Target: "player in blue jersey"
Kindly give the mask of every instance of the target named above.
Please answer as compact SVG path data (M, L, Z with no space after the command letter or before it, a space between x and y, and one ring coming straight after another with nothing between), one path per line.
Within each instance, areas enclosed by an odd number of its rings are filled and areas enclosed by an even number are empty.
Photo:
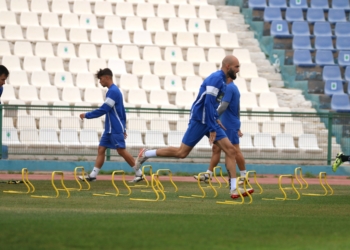
M243 135L240 129L241 124L240 119L240 93L238 87L231 81L235 79L228 78L227 81L228 84L226 88L226 92L218 109L218 113L221 119L221 122L225 129L225 133L227 134L228 138L236 149L236 161L238 166L240 170L240 174L243 178L246 175L245 160L239 146L239 137L243 136ZM212 150L213 153L208 170L206 175L201 175L201 181L206 181L212 177L213 170L215 166L219 163L221 154L221 149L214 144ZM239 194L232 193L230 197L234 199L239 197ZM252 189L248 189L249 194L255 191ZM199 175L194 175L194 178L197 179ZM236 183L234 183L233 189L237 188L236 187ZM230 175L228 179L231 179ZM229 175L233 173L229 173ZM233 174L235 175L235 171Z
M103 105L99 108L90 112L80 114L80 119L91 119L106 115L105 124L105 130L101 138L99 146L94 168L89 175L85 177L88 181L95 181L100 169L102 168L105 158L105 152L107 148L116 149L119 155L123 157L126 162L135 169L135 178L130 182L138 182L144 179L140 169L135 167L135 160L131 154L126 150L125 139L127 138L126 127L126 116L122 94L118 87L113 82L113 72L107 68L105 69L100 69L95 76L99 79L101 86L109 88L106 94L106 99ZM84 178L80 177L78 178L82 179Z
M213 73L205 79L200 87L199 93L191 108L190 120L188 128L182 140L180 147L170 147L153 150L142 149L139 154L136 160L136 165L138 169L148 158L157 157L169 157L186 158L193 148L204 136L208 136L210 145L215 144L224 151L227 156L227 168L231 173L235 173L235 169L236 163L235 159L236 155L236 149L229 140L223 128L218 116L217 109L226 91L226 81L227 77L234 79L239 71L239 67L240 67L238 59L232 55L228 55L223 60L221 70ZM231 192L237 193L237 190L232 189ZM235 182L235 178L231 178L231 182Z
M8 70L5 66L1 65L0 66L0 98L3 92L3 86L5 83L5 82L9 75L9 71Z

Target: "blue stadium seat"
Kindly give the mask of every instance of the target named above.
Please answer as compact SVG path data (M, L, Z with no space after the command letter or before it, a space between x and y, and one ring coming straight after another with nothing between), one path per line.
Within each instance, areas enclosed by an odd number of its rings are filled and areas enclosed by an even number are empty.
M271 22L270 32L271 36L278 37L283 37L287 38L288 37L292 37L289 32L288 23L284 20L276 20Z
M348 22L337 22L335 25L335 36L339 37L340 36L350 37L350 26Z
M281 13L281 9L279 8L270 7L266 7L264 11L264 21L267 22L271 22L275 20L283 20L282 17Z
M349 0L333 0L332 3L332 8L335 9L339 9L348 10L350 9Z
M326 50L334 50L333 44L332 37L328 36L316 36L315 39L315 49Z
M322 77L324 81L331 80L342 80L341 74L339 66L326 66L323 68Z
M346 67L344 75L344 77L346 81L350 81L350 67L348 67L350 66Z
M267 7L266 2L266 0L249 0L248 5L249 3L249 8L258 9L263 9Z
M315 9L309 8L307 11L307 21L311 22L311 23L319 21L325 21L324 13L323 9Z
M287 7L287 5L286 0L269 0L269 7L277 7L282 9L286 9Z
M346 18L345 11L341 9L329 9L328 16L328 21L331 23L341 22L345 22L347 21Z
M334 65L335 63L334 64L333 52L329 50L318 50L316 51L315 62L316 64L322 66L330 65Z
M296 65L303 67L304 66L308 67L312 67L315 66L315 65L312 60L310 51L308 50L294 50L293 59L293 64Z
M292 8L299 8L306 9L308 8L307 1L308 0L290 0L289 5Z
M302 49L313 50L313 48L311 46L311 42L309 37L307 36L294 36L293 39L292 46L294 50L297 49Z
M350 46L349 37L345 37L341 36L339 37L337 37L336 42L336 48L339 50L350 50Z
M345 51L341 50L340 52L339 50L338 57L338 63L339 65L344 67L349 66L350 66L350 51Z
M311 0L310 5L311 8L329 9L329 7L328 0Z
M324 93L327 95L332 96L334 94L344 94L343 83L342 81L336 80L327 80L326 82L325 80Z
M332 96L331 105L331 109L335 110L339 112L349 112L350 110L350 106L349 95L345 94L335 94Z
M315 22L314 27L313 34L316 36L332 36L332 34L331 27L329 22Z
M287 8L286 11L285 15L285 19L289 22L300 21L304 21L304 19L302 9L298 8Z
M306 21L297 21L292 23L292 34L295 36L310 36L310 34L309 23Z

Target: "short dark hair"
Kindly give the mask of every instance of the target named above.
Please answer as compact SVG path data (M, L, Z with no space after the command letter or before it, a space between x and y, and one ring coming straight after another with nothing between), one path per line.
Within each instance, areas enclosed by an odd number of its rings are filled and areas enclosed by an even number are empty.
M6 77L8 77L9 73L8 69L3 65L0 65L0 76L4 74L5 74Z
M104 68L106 69L101 69L96 73L96 77L99 79L101 78L99 77L105 76L106 76L106 75L111 77L111 78L113 77L113 73L112 72L109 68Z

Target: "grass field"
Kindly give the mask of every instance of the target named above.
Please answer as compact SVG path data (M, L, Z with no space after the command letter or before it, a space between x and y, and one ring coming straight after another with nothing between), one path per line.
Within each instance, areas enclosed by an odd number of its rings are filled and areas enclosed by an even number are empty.
M91 193L102 193L106 191L114 191L109 181L99 181L92 184L91 191L71 192L71 196L68 200L63 192L58 199L35 199L25 194L4 194L3 189L24 190L24 185L16 185L0 184L0 249L231 249L350 249L350 236L348 232L350 225L350 192L348 186L333 186L335 195L327 197L303 197L298 201L263 201L261 197L272 198L282 195L276 185L263 185L264 191L263 195L253 194L254 202L249 205L217 205L216 201L228 199L228 190L223 188L218 190L219 194L217 198L212 198L213 192L208 190L208 198L180 199L177 195L201 194L196 183L177 183L179 190L176 194L170 185L166 184L167 196L166 201L158 202L148 202L130 201L128 197L95 197ZM33 181L37 195L55 195L49 181ZM131 197L153 198L154 194L134 189ZM322 192L320 185L311 185L308 192ZM66 181L66 185L72 187L77 184L72 181Z

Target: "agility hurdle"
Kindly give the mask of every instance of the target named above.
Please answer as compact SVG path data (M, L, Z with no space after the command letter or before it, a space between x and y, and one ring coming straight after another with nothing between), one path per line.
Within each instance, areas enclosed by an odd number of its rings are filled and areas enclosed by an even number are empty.
M179 198L204 198L206 197L206 193L204 189L201 185L200 183L200 179L201 175L209 174L206 172L202 172L198 174L198 177L197 182L199 187L202 192L202 195L198 195L184 196L179 196ZM212 190L213 190L214 194L214 199L218 194L216 190L211 183L210 177L209 179L209 185Z
M64 175L62 171L53 171L52 174L51 182L54 189L56 193L56 196L41 196L31 195L32 198L58 198L59 196L59 191L66 191L67 193L67 198L71 197L70 196L70 193L68 189L66 187L64 183ZM60 189L56 187L55 183L55 179L54 178L56 174L61 176L61 184L63 188Z
M34 185L29 181L28 176L28 169L26 168L22 168L22 172L21 170L22 176L22 180L25 185L26 185L27 189L27 191L17 191L11 190L3 191L4 193L15 194L23 194L34 193L35 189Z
M243 188L245 192L243 195L240 190L240 188L237 188L238 193L241 199L241 201L237 201L227 200L223 202L217 201L216 204L231 205L241 205L245 203L244 194L247 194L245 195L249 197L249 202L246 204L251 204L253 201L252 195L248 192L246 187L249 182L248 183L247 178L244 178L243 183ZM239 179L241 178L236 178L236 187L239 187L239 184L238 184L240 180Z
M325 193L323 194L306 193L302 193L302 195L307 196L330 196L334 194L333 190L330 186L327 181L327 176L326 172L320 172L319 175L319 179L321 187L324 189ZM330 194L328 194L328 191L324 184L329 188ZM322 180L324 180L324 183L323 182Z
M149 168L150 176L152 176L152 166L150 165L146 165L142 167L142 175L145 181L146 181L146 185L138 185L140 184L130 186L130 185L127 186L130 188L148 188L150 185L146 177L145 173L145 169Z
M308 184L306 180L304 179L302 175L302 171L301 167L296 167L298 168L295 168L294 176L297 182L299 183L300 187L295 189L306 189L308 188ZM292 189L291 187L289 188L284 188L287 189ZM305 187L303 186L305 185ZM304 182L304 185L303 184Z
M160 169L158 170L157 170L156 174L158 177L157 179L156 177L157 184L159 188L160 189L164 192L168 192L166 191L165 191L164 187L159 179L159 176L161 172L168 172L169 179L175 190L176 193L178 191L178 187L177 186L173 181L172 176L172 171L171 173L170 169Z
M93 196L129 196L131 194L131 190L127 184L125 178L125 172L122 170L116 170L118 171L113 171L112 174L111 181L112 179L112 184L116 191L116 193L110 193L106 192L103 194L93 194ZM122 179L124 186L128 189L128 193L126 194L120 194L120 192L115 182L115 175L120 173L121 175L122 173Z
M159 180L159 176L156 172L156 174L152 174L151 179L151 185L152 189L154 192L156 196L156 198L155 199L151 199L135 198L130 198L130 200L137 201L144 201L149 202L164 201L166 198L166 196L162 189L160 188L158 183L160 182ZM160 197L159 193L161 193L163 197L161 201L160 199L159 201Z
M249 188L253 188L250 183L251 182L247 180L249 180L249 175L252 174L253 174L253 178L255 183L258 187L260 189L260 193L257 194L261 194L263 193L263 189L260 185L257 180L257 174L255 170L250 170L252 171L247 171L245 178L247 182L247 186L248 184Z
M225 188L226 187L230 186L229 185L228 181L224 178L222 170L222 167L221 166L217 166L213 168L213 178L217 181L218 185L211 185L216 188L221 188L222 186L222 184L217 177L216 170L219 169L219 174L222 179L223 179L226 184ZM208 188L212 188L209 186L205 187Z
M289 174L290 175L280 175L278 185L279 183L279 188L284 196L285 197L277 197L273 199L266 198L262 198L262 200L279 200L283 201L288 200L298 200L300 199L300 195L298 191L297 190L294 185L294 181L295 177L293 175ZM297 198L296 199L288 198L286 193L285 190L290 189L290 187L286 187L285 189L282 185L282 178L289 178L291 179L291 189L297 194Z
M90 190L90 186L91 187L89 182L85 179L85 171L83 166L79 166L74 169L74 178L78 184L79 188L66 188L70 191L73 191ZM83 189L82 184L81 186L81 181L79 181L79 179L77 175L78 170L81 170L81 174L84 182L85 182L87 186L88 187Z

